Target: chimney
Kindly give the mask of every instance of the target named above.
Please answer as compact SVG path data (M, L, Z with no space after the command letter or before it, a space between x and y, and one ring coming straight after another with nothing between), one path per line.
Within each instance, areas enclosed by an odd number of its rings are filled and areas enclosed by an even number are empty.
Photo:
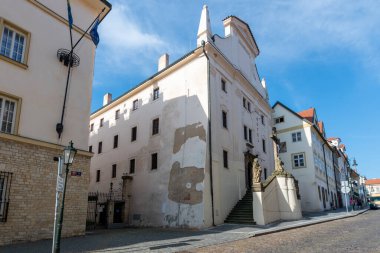
M103 106L104 106L108 104L112 101L112 94L110 93L106 93L103 98Z
M166 53L164 54L159 58L158 63L158 71L160 71L165 68L169 65L169 55Z

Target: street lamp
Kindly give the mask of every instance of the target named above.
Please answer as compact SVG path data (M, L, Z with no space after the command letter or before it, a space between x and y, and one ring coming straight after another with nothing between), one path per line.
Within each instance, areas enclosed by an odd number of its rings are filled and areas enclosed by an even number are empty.
M69 146L65 147L63 155L63 162L65 166L66 164L66 171L64 187L63 192L62 201L59 219L57 227L57 232L56 239L54 247L54 253L59 253L60 251L60 243L62 227L63 219L64 206L66 189L68 175L69 171L69 167L73 162L75 155L78 151L73 147L73 143L74 142L70 141Z

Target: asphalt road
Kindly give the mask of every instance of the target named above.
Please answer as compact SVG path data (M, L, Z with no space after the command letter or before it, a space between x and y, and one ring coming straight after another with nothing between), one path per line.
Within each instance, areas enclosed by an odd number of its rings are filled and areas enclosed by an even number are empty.
M239 252L254 252L263 253L274 252L272 253L316 252L331 253L340 252L344 253L353 252L380 253L380 210L369 210L369 211L353 218L343 219L295 229L241 240L209 247L200 248L184 252Z

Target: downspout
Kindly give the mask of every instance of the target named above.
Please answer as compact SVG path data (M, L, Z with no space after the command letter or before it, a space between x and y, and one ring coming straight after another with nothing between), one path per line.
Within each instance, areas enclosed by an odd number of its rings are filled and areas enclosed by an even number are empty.
M210 61L208 56L205 50L205 42L203 39L201 43L203 52L207 60L207 68L208 74L207 72L208 77L207 81L208 93L208 127L209 139L208 138L209 146L208 144L209 151L209 158L210 178L210 188L211 198L212 218L212 225L215 226L214 207L214 202L213 183L213 179L212 158L212 142L211 113L211 98L210 77Z
M324 142L322 146L323 150L324 162L325 170L326 178L328 193L328 195L330 195L329 186L328 178L327 169L326 161L325 150L324 146L326 143Z

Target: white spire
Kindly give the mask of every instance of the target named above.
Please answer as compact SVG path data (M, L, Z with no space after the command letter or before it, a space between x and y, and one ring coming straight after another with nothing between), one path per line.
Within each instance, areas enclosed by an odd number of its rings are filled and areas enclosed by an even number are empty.
M212 33L211 28L209 14L207 5L204 5L202 11L199 25L197 37L197 46L200 46L203 39L206 42L211 40Z

